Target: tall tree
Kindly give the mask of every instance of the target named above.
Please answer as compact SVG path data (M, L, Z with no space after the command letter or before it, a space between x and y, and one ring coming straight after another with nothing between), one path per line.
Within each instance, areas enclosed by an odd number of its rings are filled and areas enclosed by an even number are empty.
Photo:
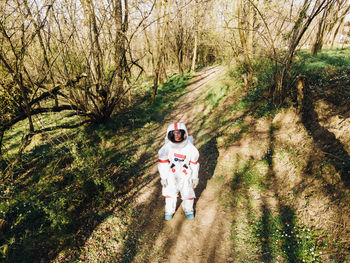
M339 0L338 3L337 7L338 7L334 13L333 20L331 23L330 28L331 28L329 34L331 45L330 45L332 49L334 48L334 44L335 42L340 29L344 24L345 19L349 13L350 11L350 1L348 0ZM334 29L334 31L332 34L332 29Z
M154 48L152 53L153 57L152 56L153 72L153 90L151 100L155 103L155 98L157 93L161 72L165 71L164 58L164 51L166 38L167 34L168 24L168 5L167 1L161 1L158 1L156 9L157 14L156 25L156 37L154 40Z
M312 47L312 54L315 55L322 49L324 39L324 35L327 25L327 18L330 12L331 6L328 6L328 7L324 9L322 15L319 20L316 36L316 39Z
M191 72L194 72L195 68L195 66L197 58L197 48L198 44L199 24L199 6L198 0L195 0L194 15L194 41L193 54L191 68Z
M239 0L235 3L237 3L237 22L240 42L241 44L243 60L245 65L248 72L247 82L250 83L252 78L252 74L253 70L250 57L252 53L253 45L253 32L254 16L253 11L251 7L251 3L249 1Z
M289 34L290 36L288 42L288 48L282 60L280 68L275 76L274 89L272 94L274 103L278 104L282 102L284 98L284 89L285 91L284 81L288 71L290 68L296 49L299 44L301 39L310 25L317 15L325 9L335 1L333 0L319 0L311 1L305 0L299 9L297 18L292 29Z

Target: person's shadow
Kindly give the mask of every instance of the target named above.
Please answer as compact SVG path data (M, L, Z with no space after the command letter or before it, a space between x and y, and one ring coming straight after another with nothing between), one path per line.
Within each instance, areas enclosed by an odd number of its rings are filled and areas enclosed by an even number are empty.
M195 202L194 208L202 193L206 188L208 182L212 177L214 173L217 163L217 161L219 154L217 147L216 136L214 136L208 141L204 144L198 149L200 154L199 161L200 165L199 176L199 181L198 185L195 190L196 197Z

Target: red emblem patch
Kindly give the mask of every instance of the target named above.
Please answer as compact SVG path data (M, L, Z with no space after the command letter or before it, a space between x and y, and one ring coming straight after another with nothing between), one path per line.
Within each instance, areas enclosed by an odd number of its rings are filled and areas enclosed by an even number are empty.
M183 155L175 153L174 152L174 156L178 158L185 159L186 159L186 155Z

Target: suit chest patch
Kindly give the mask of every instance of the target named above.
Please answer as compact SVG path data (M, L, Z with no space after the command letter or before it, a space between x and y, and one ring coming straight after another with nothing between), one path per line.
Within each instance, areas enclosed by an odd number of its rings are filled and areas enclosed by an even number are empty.
M179 162L177 161L181 162L185 160L186 159L186 155L182 155L180 154L174 153L174 158L175 156L174 160L175 162Z

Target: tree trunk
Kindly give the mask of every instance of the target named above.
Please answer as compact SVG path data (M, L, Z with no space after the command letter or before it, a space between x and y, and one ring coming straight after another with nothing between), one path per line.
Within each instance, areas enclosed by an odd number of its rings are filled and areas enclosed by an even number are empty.
M195 18L194 32L194 43L193 54L191 68L191 72L194 72L195 68L196 61L197 57L197 53L198 37L198 22L199 24L198 17L198 0L196 0L195 3Z
M96 16L93 3L92 0L86 0L82 1L83 5L86 10L90 27L90 32L89 32L91 48L92 57L91 62L91 68L93 75L93 79L96 87L96 91L98 95L101 87L102 73L103 66L102 63L102 51L100 45L99 35L99 31L96 19Z
M157 93L158 85L160 68L162 55L162 49L161 30L161 26L160 21L162 14L162 1L159 1L157 7L157 18L156 29L155 50L153 51L154 57L154 59L152 59L153 63L153 69L154 73L153 82L153 90L151 100L153 104Z
M26 89L23 84L23 79L21 74L19 74L20 78L19 79L19 89L20 89L24 104L24 111L28 119L29 125L29 129L31 133L34 132L34 127L31 112L31 106L28 98Z
M254 10L251 1L252 1L254 0L250 0L250 1L248 1L246 9L247 9L246 19L247 23L247 37L246 35L247 41L247 55L249 59L249 63L250 61L250 54L254 54L254 49L253 51L254 45L253 46L254 38L254 26L256 19ZM250 67L252 67L251 64Z
M151 99L153 104L155 102L155 98L157 93L158 86L159 72L155 72L153 87L152 97Z
M123 87L123 63L125 52L125 48L123 30L125 30L125 27L123 25L123 19L122 4L121 0L116 0L115 3L116 4L115 9L115 20L116 28L115 53L115 63L117 68L116 69L116 79L115 81L118 92L117 91L118 97L122 96L124 88Z
M4 171L6 168L7 164L3 157L2 152L2 145L4 133L5 132L4 130L0 130L0 170ZM0 174L1 176L1 172Z
M273 101L275 104L279 104L283 101L284 85L283 83L285 78L286 74L287 67L284 67L282 66L281 70L278 72L275 78L275 86L273 94Z
M167 73L165 65L166 63L164 54L163 52L163 57L161 63L160 71L160 75L159 79L162 83L166 81L167 79Z
M237 14L238 30L241 44L244 62L245 65L248 72L248 86L251 81L251 78L253 70L249 55L250 52L249 47L252 44L247 42L251 40L250 37L251 32L248 32L249 28L247 20L244 13L243 6L243 0L238 0L237 3Z
M168 4L161 1L159 1L156 8L157 14L156 32L155 47L152 53L152 59L153 71L154 75L153 80L152 95L151 100L153 104L155 102L155 98L157 94L158 87L161 81L161 77L162 73L166 74L164 68L164 49L166 38L166 34L168 25L167 12ZM161 21L163 17L164 19L163 24Z
M331 42L331 49L335 48L334 47L334 43L337 36L341 27L342 26L347 15L350 10L350 4L348 4L348 5L343 11L340 16L340 19L337 27L333 35Z
M331 42L331 47L329 48L334 49L334 43L337 36L340 28L342 24L343 20L338 24L338 25L333 35Z
M46 67L46 70L52 83L52 88L56 87L55 86L55 80L51 68L48 55L47 50L49 47L49 43L47 43L47 47L45 47L44 41L42 36L41 27L40 28L37 22L34 18L26 0L24 0L23 3L35 28L37 32L36 36L37 35L41 49L42 49L43 55L44 63ZM58 107L59 105L57 94L52 94L52 98L53 97L55 102L55 106ZM48 7L46 15L47 16L50 10Z
M177 55L177 59L178 65L179 75L182 76L183 76L183 70L182 65L183 53L182 48L178 51Z
M323 11L323 14L321 18L320 19L318 29L316 34L316 38L312 48L312 55L317 55L317 53L321 51L323 46L324 37L324 33L326 28L327 23L327 19L329 12L330 7L329 7Z
M3 158L2 157L2 143L4 134L4 130L0 130L0 162Z
M194 39L194 44L193 55L192 59L191 72L194 72L195 71L195 67L197 55L197 44L198 38L198 34L196 31Z

